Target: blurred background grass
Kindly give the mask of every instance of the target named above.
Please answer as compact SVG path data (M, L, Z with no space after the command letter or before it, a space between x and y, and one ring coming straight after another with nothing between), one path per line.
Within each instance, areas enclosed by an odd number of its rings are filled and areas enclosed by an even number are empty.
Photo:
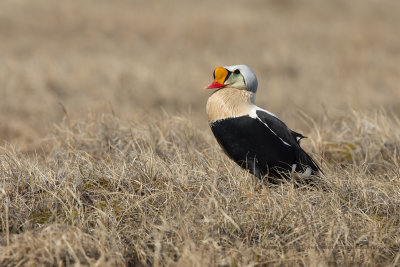
M1 0L0 8L0 141L14 144L24 151L33 151L49 132L66 117L76 119L91 113L114 112L118 117L128 120L143 120L163 111L188 117L199 128L208 131L205 113L205 103L209 93L203 89L211 80L214 67L235 64L248 64L256 73L260 83L257 104L277 114L292 128L307 133L307 127L295 113L302 111L318 121L325 112L334 117L343 115L351 110L366 111L383 108L400 115L400 2L395 0L335 0L329 1L311 0L191 1L75 0L63 1L41 0Z

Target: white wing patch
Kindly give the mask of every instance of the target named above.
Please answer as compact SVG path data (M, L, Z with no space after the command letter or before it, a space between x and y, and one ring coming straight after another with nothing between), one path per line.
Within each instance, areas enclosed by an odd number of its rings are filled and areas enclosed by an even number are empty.
M249 114L249 116L256 119L257 118L258 118L257 114L256 113L257 111L261 111L266 113L278 119L279 119L275 114L269 111L263 109L259 107L254 105L250 111Z
M293 174L295 172L297 165L298 164L293 164L292 167L291 173Z
M307 167L305 171L302 173L298 173L301 179L302 178L307 178L311 176L312 172L311 168L309 167ZM292 167L291 174L295 173L296 172L297 164L293 164Z
M300 174L300 178L307 178L311 176L312 172L311 168L309 167L308 166L304 172Z
M276 115L270 112L260 108L256 106L255 106L250 110L249 115L249 116L255 119L257 119L262 123L275 135L286 145L290 147L292 146L290 144L286 142L273 131L268 125L257 116L257 110L263 111L264 112L274 117L279 119Z

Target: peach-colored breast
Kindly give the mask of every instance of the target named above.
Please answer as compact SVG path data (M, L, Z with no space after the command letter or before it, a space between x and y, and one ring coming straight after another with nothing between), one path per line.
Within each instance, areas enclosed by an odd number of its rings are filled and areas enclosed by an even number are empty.
M219 120L232 117L237 117L249 114L249 113L254 106L254 99L255 95L251 92L234 88L222 88L213 93L209 98L207 102L206 109L207 114L209 123Z

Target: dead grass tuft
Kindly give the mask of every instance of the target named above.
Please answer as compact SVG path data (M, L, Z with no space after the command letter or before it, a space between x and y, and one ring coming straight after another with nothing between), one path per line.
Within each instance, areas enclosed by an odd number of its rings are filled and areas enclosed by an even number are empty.
M9 245L1 249L0 256L2 265L6 266L68 266L72 265L89 266L120 266L124 264L122 257L108 244L105 236L99 236L95 233L91 235L83 233L79 228L70 226L54 224L34 231L28 231L19 235L13 235ZM101 235L105 234L102 231Z
M166 115L125 124L113 115L91 116L85 121L64 123L58 126L53 137L45 144L52 149L34 157L27 157L9 147L4 147L1 156L2 216L2 243L0 263L70 264L77 263L91 265L99 263L113 265L127 264L174 265L237 265L260 264L286 265L299 264L309 265L321 262L327 264L390 264L396 262L399 256L400 222L399 218L400 192L399 157L397 153L399 138L398 122L381 112L369 115L354 113L332 124L340 127L317 126L309 138L315 143L305 143L306 149L321 155L326 176L321 177L324 189L302 187L298 188L290 182L275 186L261 186L256 184L251 176L231 162L220 150L211 136L198 130L186 119ZM347 156L348 151L331 149L344 143L354 144L350 160Z

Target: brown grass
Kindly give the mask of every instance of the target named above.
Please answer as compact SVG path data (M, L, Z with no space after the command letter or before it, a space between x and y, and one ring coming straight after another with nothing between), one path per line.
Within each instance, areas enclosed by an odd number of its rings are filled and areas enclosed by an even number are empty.
M400 2L388 0L325 1L309 0L215 2L205 1L142 2L138 1L51 1L5 0L0 3L0 217L0 266L76 265L107 266L135 265L222 266L273 265L359 265L382 266L398 265L400 257L400 124L399 119L400 49ZM317 187L311 188L288 182L275 186L262 185L228 159L218 146L206 124L205 104L208 93L201 90L210 80L214 66L243 63L250 65L258 73L260 88L256 103L279 115L290 127L307 135L303 147L315 157L325 171Z
M245 265L258 263L297 264L307 265L322 262L329 264L389 264L397 261L399 253L400 224L399 215L400 196L398 143L400 139L399 123L388 119L384 113L368 117L355 114L348 118L334 122L335 128L318 128L320 137L314 132L314 145L306 147L324 158L323 167L327 175L320 178L324 189L295 188L291 182L274 187L267 187L254 184L253 178L226 158L209 135L201 132L185 119L167 116L154 119L145 125L139 122L124 124L111 115L88 119L79 123L59 126L54 138L47 141L48 151L28 159L10 147L2 150L2 225L7 225L12 237L4 234L0 259L6 263L42 262L61 263L93 263L107 259L117 262L152 264ZM43 243L50 251L60 251L50 259L39 250L30 255L29 244ZM24 246L29 253L22 255L13 251ZM64 231L58 224L75 226ZM84 251L89 259L78 256ZM64 242L65 238L73 233L73 237ZM84 245L89 236L91 241Z

